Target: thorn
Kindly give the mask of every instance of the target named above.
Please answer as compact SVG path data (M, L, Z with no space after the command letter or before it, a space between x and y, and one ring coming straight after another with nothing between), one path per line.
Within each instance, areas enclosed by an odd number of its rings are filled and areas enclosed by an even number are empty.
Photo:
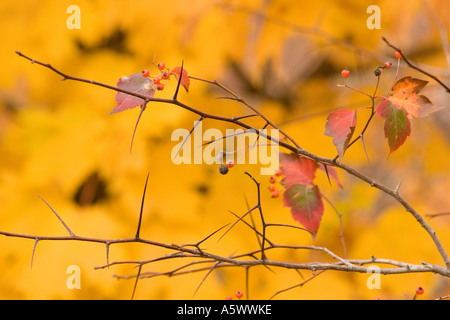
M70 236L75 237L75 235L66 224L53 208L45 201L42 197L38 196L53 212L56 215L59 220L64 226L68 232L69 232Z
M182 80L183 73L183 69L184 61L182 61L180 73L176 89L175 93L173 97L173 100L176 101L177 99L178 94L180 85Z
M138 223L137 230L135 237L137 240L140 236L140 230L142 219L143 211L145 196L146 191L148 182L149 174L149 172L147 175L145 184L142 198L140 212L139 219Z
M141 107L140 113L139 113L133 132L130 147L130 155L132 151L132 149L134 139L138 124L140 120L142 114L145 109L146 109L147 101L145 101L143 105Z
M402 180L400 180L400 181L394 190L394 192L397 196L398 194L398 192L402 182Z
M132 301L134 297L134 296L137 286L138 281L141 273L142 265L143 264L139 264L139 268L138 273L136 277L136 279L133 290L131 298Z

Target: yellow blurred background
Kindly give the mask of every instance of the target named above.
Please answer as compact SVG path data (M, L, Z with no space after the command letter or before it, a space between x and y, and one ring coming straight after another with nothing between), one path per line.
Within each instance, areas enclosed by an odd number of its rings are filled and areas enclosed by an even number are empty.
M0 231L44 236L67 236L68 232L38 196L49 202L76 235L110 239L134 237L136 230L146 173L150 173L140 237L170 244L195 243L225 224L236 221L230 211L240 215L257 202L255 184L243 173L246 169L261 183L263 211L267 222L297 225L280 199L271 199L266 176L260 176L258 165L237 165L226 175L219 175L218 165L174 165L170 153L177 142L170 141L171 133L178 128L190 129L198 116L172 105L151 103L142 116L130 155L129 148L138 108L108 116L115 104L115 92L83 83L60 81L61 77L14 54L16 50L51 65L68 74L115 85L119 78L148 68L153 75L157 72L151 61L162 62L171 68L183 63L190 75L223 83L288 132L302 147L321 156L334 157L336 152L331 139L323 134L327 114L339 108L353 109L370 106L369 98L336 86L343 82L339 72L346 67L352 71L347 83L372 94L376 81L373 70L386 61L396 62L392 50L380 39L383 35L426 69L449 83L449 65L442 44L439 22L449 31L450 1L298 1L278 0L244 1L176 0L154 1L16 1L0 1L0 28L2 36L0 55ZM114 275L128 276L138 272L134 264L93 269L106 263L105 245L70 241L39 241L30 269L33 240L0 236L0 299L130 299L135 279L116 279ZM402 182L400 193L422 214L450 211L449 129L450 115L446 108L426 118L412 121L412 133L403 146L389 157L381 119L374 119L365 137L369 163L359 142L345 154L345 162L391 188ZM344 187L330 186L324 174L318 173L316 183L343 215L343 232L349 259L368 259L373 256L413 263L443 263L428 235L406 211L391 199L343 172L338 172ZM433 274L382 275L381 290L369 290L365 284L369 275L328 271L303 286L277 295L276 299L411 299L417 286L426 288L422 298L431 299L450 294L450 280ZM195 293L206 271L172 277L163 276L139 280L135 299L224 299L238 290L246 290L245 268L226 268L213 271ZM327 202L316 240L298 229L268 228L268 238L278 244L324 246L343 257L338 217ZM311 272L258 267L250 269L248 286L251 299L264 299L311 276ZM180 90L180 101L212 114L231 116L250 113L242 104L218 98L226 93L205 83L192 80L189 93ZM240 223L218 242L220 232L202 245L210 252L226 256L258 249L254 232ZM110 247L110 261L150 260L172 252L141 244L117 244ZM330 261L325 254L311 251L273 250L267 258L295 262ZM445 246L450 251L449 215L427 219ZM432 80L422 92L436 105L448 107L448 94ZM181 259L145 265L141 272L165 272L189 262ZM381 29L368 29L366 7L375 4L381 8ZM66 269L73 264L81 268L81 289L68 289ZM80 7L80 29L68 29L69 5ZM383 94L391 86L396 70L384 71L378 93ZM173 80L156 97L172 97L176 84ZM202 128L237 128L207 119ZM430 80L402 64L399 76L409 75ZM368 109L358 111L358 133L368 116ZM263 121L249 120L250 124L263 127Z

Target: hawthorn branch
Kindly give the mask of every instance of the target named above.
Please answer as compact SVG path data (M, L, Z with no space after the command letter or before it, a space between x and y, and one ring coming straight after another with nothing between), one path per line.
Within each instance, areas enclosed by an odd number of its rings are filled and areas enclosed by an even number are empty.
M417 272L431 272L450 278L450 260L435 232L418 212L399 194L398 189L393 189L377 182L353 168L334 159L322 157L311 153L302 148L284 132L280 130L294 145L279 140L279 145L294 153L326 165L334 166L343 170L349 174L390 196L410 213L426 231L434 242L437 249L445 263L446 267L428 264L417 265L391 260L373 258L368 260L349 260L342 258L325 248L310 246L293 246L275 245L266 240L265 229L270 225L265 223L260 198L260 184L247 172L245 173L256 183L258 196L258 205L251 210L258 208L262 222L263 228L260 234L262 240L260 249L237 256L227 257L202 250L197 246L191 247L184 245L168 244L141 238L139 234L140 226L139 221L136 235L132 238L116 239L106 239L78 236L73 233L55 211L49 206L69 232L69 236L38 236L0 231L0 235L34 240L33 255L38 241L80 241L105 244L106 248L107 267L117 263L109 263L109 249L112 244L141 243L164 248L174 252L169 258L200 258L204 261L213 263L215 269L225 266L233 266L249 268L258 265L300 270L309 270L314 272L318 270L330 270L365 273L369 270L364 265L371 263L380 263L390 265L379 270L384 274L395 274ZM269 140L273 140L270 135L264 133L242 121L248 117L257 115L274 128L279 128L253 107L216 81L211 81L195 78L218 86L232 95L234 100L243 103L251 109L254 113L248 116L232 117L225 117L204 112L179 101L175 95L173 99L167 99L143 96L123 89L98 82L68 75L45 63L32 59L16 50L18 55L34 63L49 69L63 77L62 80L70 80L88 83L141 98L147 103L152 102L166 103L178 106L200 116L200 120L209 119L223 122L232 123L246 129L252 130ZM272 249L300 250L320 250L338 262L321 262L303 263L279 261L267 259L265 252ZM149 261L131 262L124 261L120 263L138 263L139 267L138 278L141 274L141 269L143 265L157 261L154 259ZM173 270L166 275L176 275L178 271ZM254 256L258 253L262 254L260 260ZM372 100L372 114L374 97L369 95ZM265 241L269 242L270 246L265 247ZM142 202L141 207L140 222L142 216ZM242 259L246 257L251 259ZM210 266L208 270L212 270Z
M401 49L396 46L392 44L383 36L382 39L388 46L397 51L401 54L403 59L407 65L411 68L416 70L425 75L433 79L445 89L447 93L450 93L450 87L448 86L444 83L436 76L426 71L412 63L405 55L405 54Z

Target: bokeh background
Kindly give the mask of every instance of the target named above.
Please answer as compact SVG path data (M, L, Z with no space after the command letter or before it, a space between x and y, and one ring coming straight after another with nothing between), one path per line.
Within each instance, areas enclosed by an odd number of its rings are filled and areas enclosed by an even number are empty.
M371 93L376 82L372 71L386 61L396 62L392 51L380 38L384 36L404 50L413 61L449 83L448 37L450 9L449 1L289 1L285 0L237 1L100 1L2 1L0 5L0 27L2 38L0 57L0 231L48 236L67 235L67 231L38 196L46 200L77 235L111 239L134 237L146 174L150 173L141 231L141 237L165 243L194 243L235 218L229 211L242 215L256 200L255 184L242 172L247 169L261 184L263 209L267 222L297 225L280 199L270 198L267 176L260 176L258 165L237 165L226 175L219 174L217 165L173 165L171 133L178 128L190 129L198 117L173 105L151 103L143 114L130 155L129 144L139 109L108 115L115 104L115 92L82 83L60 80L59 76L16 55L15 50L52 65L69 74L114 85L120 77L147 69L157 73L151 62L164 62L171 68L183 62L190 75L221 82L286 130L303 148L322 156L333 157L336 152L331 139L323 134L327 114L338 108L358 108L370 106L368 97L335 86L343 81L339 72L346 67L352 72L348 84ZM135 280L117 279L113 275L134 275L136 265L122 265L96 270L106 263L105 245L66 241L42 241L37 245L32 269L30 263L34 241L0 236L0 299L130 299ZM369 163L359 142L345 154L345 162L392 188L402 180L401 193L421 214L449 212L450 208L449 132L450 116L447 108L421 120L413 120L412 133L403 146L389 157L381 119L374 119L365 137ZM409 214L391 199L341 171L342 190L319 173L316 182L342 215L344 237L349 258L367 259L373 256L415 263L443 263L428 235ZM369 290L366 285L368 275L327 271L302 287L279 294L276 299L411 299L417 286L425 287L424 299L450 294L450 280L432 274L417 274L382 276L380 290ZM216 269L193 295L205 272L173 277L162 276L139 281L135 299L224 299L238 290L246 290L245 270L241 268ZM344 252L339 235L339 219L330 205L326 204L321 226L314 242L307 233L294 229L272 228L267 235L278 244L324 246L342 256ZM268 299L274 293L311 277L311 272L277 269L270 271L263 267L250 269L249 288L251 299ZM233 116L249 113L242 104L217 98L226 94L205 83L192 80L189 92L179 92L182 102L213 114ZM203 247L225 256L257 249L255 233L240 223L223 238L212 237ZM110 247L110 261L147 260L171 253L148 245L123 244ZM278 250L270 253L269 258L293 262L328 261L328 257L318 252ZM427 218L448 251L450 247L450 215ZM449 107L447 93L432 80L423 91L434 104ZM367 29L367 6L374 4L381 8L381 29ZM81 289L68 290L66 268L77 264L81 270ZM81 29L67 29L67 6L77 4L81 11ZM182 260L144 266L143 271L168 271L187 262ZM396 70L384 71L379 91L381 95L391 86ZM172 80L157 97L172 97L176 82ZM429 80L402 64L399 76L409 75ZM205 121L202 128L234 128L219 122ZM358 111L358 131L367 118L368 110ZM251 124L259 127L265 124L252 119Z

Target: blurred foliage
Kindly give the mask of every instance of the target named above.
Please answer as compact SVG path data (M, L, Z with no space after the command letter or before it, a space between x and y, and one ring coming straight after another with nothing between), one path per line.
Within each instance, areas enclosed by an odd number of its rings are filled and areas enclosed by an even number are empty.
M38 195L50 204L77 235L107 238L132 237L135 233L146 173L150 174L141 232L142 237L161 242L182 244L196 242L221 226L236 219L229 211L242 215L256 200L255 185L242 171L249 170L262 184L262 191L268 190L267 176L260 176L257 165L236 165L225 177L219 174L217 165L174 165L169 157L176 142L170 140L172 131L178 128L190 129L198 117L175 106L152 103L144 113L130 155L129 144L138 109L108 116L115 103L114 92L86 84L60 80L59 75L16 56L15 49L52 65L66 73L114 85L120 77L148 68L156 73L152 60L174 67L183 62L190 75L219 81L244 98L288 132L306 149L321 156L334 157L335 151L331 139L323 134L327 114L340 107L357 108L370 105L367 97L335 86L341 82L340 70L347 68L352 72L347 82L362 90L373 91L376 81L372 71L387 60L395 63L392 51L381 40L382 35L403 49L415 61L448 82L449 69L442 46L437 21L441 21L449 31L450 1L309 1L178 1L75 1L81 10L81 29L72 31L66 27L68 1L5 1L0 2L0 27L2 31L0 93L0 230L39 235L68 235L64 228ZM72 242L39 242L31 269L30 264L33 240L0 237L0 299L130 299L134 280L117 280L113 275L131 275L137 273L133 265L114 266L109 269L93 270L106 263L105 246L96 244ZM365 139L370 159L368 163L360 142L347 151L344 161L392 188L402 179L401 193L422 214L448 211L450 207L448 192L450 185L449 112L445 109L427 118L413 122L412 135L404 145L387 159L388 149L380 119L374 119ZM427 233L395 201L340 171L344 189L329 184L324 175L318 176L320 188L343 215L343 229L349 258L368 259L371 255L414 263L443 263ZM450 280L428 274L382 276L381 290L369 290L366 285L367 275L327 271L304 286L278 295L279 299L402 299L412 296L419 285L425 288L424 298L433 298L450 293ZM222 299L238 290L245 290L245 269L227 268L214 271L193 296L205 272L168 278L163 276L139 281L135 297L139 299ZM343 256L338 216L328 204L315 242L304 232L271 227L268 235L275 243L324 246ZM191 81L190 93L180 92L181 101L210 113L233 116L248 112L243 106L233 101L217 99L225 93L202 82ZM250 270L250 299L263 299L310 276L311 272L275 269L273 273L262 267ZM204 247L226 256L256 249L258 244L254 235L245 225L239 224L219 241L213 236ZM150 259L169 253L158 248L135 244L123 244L110 247L110 261ZM272 199L269 192L263 192L262 204L267 222L295 224L280 199ZM323 261L329 258L319 252L281 251L270 253L269 258L300 262ZM446 247L450 251L450 215L428 220ZM431 80L424 92L434 104L448 107L448 95ZM381 30L368 30L366 7L376 3L381 9ZM68 290L66 267L77 264L81 269L81 290ZM185 263L171 261L145 266L142 271L165 271ZM394 79L393 68L383 74L379 92L386 92ZM225 131L227 124L207 120L202 128L214 127ZM176 86L173 80L158 97L171 97ZM399 74L425 78L403 64ZM363 110L358 113L358 125L363 124L369 113ZM262 126L261 122L250 120L252 124Z

